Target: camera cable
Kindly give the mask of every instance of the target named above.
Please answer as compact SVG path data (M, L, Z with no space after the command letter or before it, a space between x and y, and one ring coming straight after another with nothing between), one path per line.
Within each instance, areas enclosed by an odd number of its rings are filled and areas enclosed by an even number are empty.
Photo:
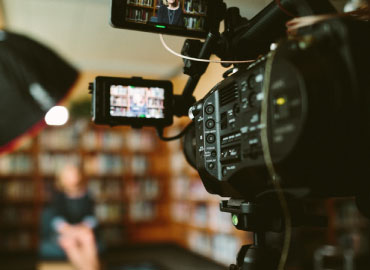
M232 61L214 60L207 59L203 59L186 56L176 52L169 47L164 40L163 36L164 35L160 34L160 39L162 44L167 51L176 56L181 58L186 59L193 61L203 62L210 63L231 64L253 63L256 60L250 60Z
M191 124L188 124L180 133L172 137L164 137L163 134L164 131L163 128L157 128L157 134L160 139L164 141L171 141L179 139L183 137L191 127Z
M265 68L263 88L263 97L261 108L261 140L264 160L272 181L275 190L283 212L284 216L285 233L283 246L279 263L278 270L284 270L286 263L290 247L291 237L291 218L286 198L280 184L281 179L276 171L272 159L268 139L268 111L270 86L272 69L273 62L276 54L275 49L268 54Z

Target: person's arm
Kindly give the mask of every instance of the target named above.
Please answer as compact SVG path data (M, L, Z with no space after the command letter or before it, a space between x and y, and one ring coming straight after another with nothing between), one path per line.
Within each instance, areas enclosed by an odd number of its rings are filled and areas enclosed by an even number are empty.
M63 201L64 199L62 194L58 193L57 192L54 196L54 197L50 206L54 216L51 221L51 225L54 230L59 233L60 233L65 230L65 228L69 225L63 214Z
M98 221L96 217L95 216L95 204L92 198L88 195L86 197L87 210L86 215L83 219L82 223L88 227L92 229L95 229L98 225Z
M95 229L98 225L98 221L96 217L92 215L90 216L86 216L83 220L83 224L87 226L92 229Z
M60 216L57 216L53 218L51 222L52 228L57 232L61 233L68 224L68 223L64 218Z

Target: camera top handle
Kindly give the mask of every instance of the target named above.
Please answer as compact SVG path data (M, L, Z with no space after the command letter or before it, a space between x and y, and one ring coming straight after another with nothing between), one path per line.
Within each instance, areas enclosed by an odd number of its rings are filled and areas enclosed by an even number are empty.
M286 10L298 15L308 15L328 13L335 13L335 10L328 0L274 0L265 8L249 21L241 17L237 9L233 8L226 9L226 4L221 0L217 0L211 3L215 6L215 14L211 23L210 31L205 41L192 56L202 59L209 59L212 54L215 54L223 60L255 59L259 56L268 52L270 44L279 38L284 36L286 31L285 23L292 18L287 14ZM209 63L197 62L189 60L184 60L185 66L184 73L190 75L181 95L174 95L173 107L174 115L179 117L188 115L188 109L196 102L193 93L201 77L205 72ZM220 36L219 29L220 23L225 18L225 32ZM183 50L186 55L192 42L186 39Z
M188 110L196 101L193 95L193 93L201 77L205 72L209 64L204 62L197 62L189 60L184 60L184 73L190 75L181 95L175 95L173 105L174 115L179 117L188 115ZM183 53L189 56L196 57L200 59L209 59L211 55L215 53L216 48L219 37L219 29L221 21L223 20L226 12L226 4L221 0L216 0L212 3L214 6L215 12L210 24L210 30L204 43L197 43L198 47L192 56L189 50L194 50L194 40L186 40L183 47ZM185 71L188 66L187 72Z

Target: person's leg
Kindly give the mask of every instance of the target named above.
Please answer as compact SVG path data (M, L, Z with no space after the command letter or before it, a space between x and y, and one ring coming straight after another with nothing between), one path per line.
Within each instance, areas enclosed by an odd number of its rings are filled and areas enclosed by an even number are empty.
M97 247L93 231L89 228L84 226L76 226L67 234L61 236L59 242L61 246L64 250L72 264L79 270L100 270L100 265L98 256Z
M61 236L59 239L59 243L62 248L65 252L68 258L73 265L79 270L87 269L88 268L84 268L85 264L85 260L81 255L81 253L77 239L75 237L67 236Z
M81 227L79 230L78 234L76 235L77 241L79 245L81 255L85 260L89 266L85 268L91 270L96 270L100 269L97 246L93 230L87 227Z

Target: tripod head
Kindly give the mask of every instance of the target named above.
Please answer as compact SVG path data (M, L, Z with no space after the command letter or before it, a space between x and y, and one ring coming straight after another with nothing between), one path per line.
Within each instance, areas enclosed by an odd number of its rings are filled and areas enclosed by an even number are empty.
M219 209L223 212L227 212L232 214L232 224L239 230L248 231L253 232L253 244L242 246L237 257L237 265L230 265L230 270L256 270L260 269L269 270L276 270L279 262L279 251L271 248L266 243L265 236L267 232L282 232L285 226L283 212L280 207L280 204L274 192L269 192L260 197L254 202L250 202L240 199L232 199L221 201ZM309 215L305 211L304 203L301 199L297 199L286 193L289 210L291 214L292 226L311 226L322 227L327 225L327 220L325 217Z

